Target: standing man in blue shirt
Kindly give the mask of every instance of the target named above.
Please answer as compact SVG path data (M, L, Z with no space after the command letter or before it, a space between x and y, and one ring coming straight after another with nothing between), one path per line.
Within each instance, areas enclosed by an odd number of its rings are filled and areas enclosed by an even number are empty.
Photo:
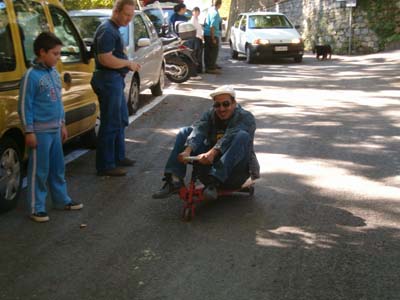
M206 73L217 74L221 73L217 69L216 63L218 55L219 49L219 38L221 34L220 27L222 20L220 16L218 11L222 4L222 0L213 0L213 7L210 8L207 15L204 26L204 40L205 44L204 55L204 60L206 71Z
M119 31L119 27L128 25L134 16L134 0L115 0L111 18L100 25L96 31L94 38L93 46L96 68L91 83L94 90L98 97L100 105L100 124L96 154L96 167L98 176L124 176L128 172L123 167L133 166L135 161L130 159L125 156L125 127L129 125L128 120L128 114L124 90L125 85L124 78L129 71L138 71L141 65L129 60L124 52L124 45L123 40Z

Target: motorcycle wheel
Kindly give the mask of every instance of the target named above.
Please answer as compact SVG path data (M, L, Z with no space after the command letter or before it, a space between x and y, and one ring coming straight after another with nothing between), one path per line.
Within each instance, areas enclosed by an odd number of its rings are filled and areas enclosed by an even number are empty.
M179 67L182 71L178 73L175 74L167 73L166 76L171 82L180 83L182 83L186 81L190 78L190 72L189 65L184 61L174 61L174 63L170 63L171 65L175 65Z

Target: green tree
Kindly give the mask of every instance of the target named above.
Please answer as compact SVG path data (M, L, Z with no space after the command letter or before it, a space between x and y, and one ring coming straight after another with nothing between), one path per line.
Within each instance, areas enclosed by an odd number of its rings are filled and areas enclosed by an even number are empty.
M66 9L69 10L85 9L102 8L112 8L114 1L115 0L64 0L63 3Z

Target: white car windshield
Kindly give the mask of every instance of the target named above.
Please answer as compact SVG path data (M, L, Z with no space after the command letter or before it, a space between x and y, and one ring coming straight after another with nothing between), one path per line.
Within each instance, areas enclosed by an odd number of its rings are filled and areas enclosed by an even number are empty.
M249 16L249 29L261 29L280 28L291 28L293 27L286 17L282 15L252 15L254 16Z

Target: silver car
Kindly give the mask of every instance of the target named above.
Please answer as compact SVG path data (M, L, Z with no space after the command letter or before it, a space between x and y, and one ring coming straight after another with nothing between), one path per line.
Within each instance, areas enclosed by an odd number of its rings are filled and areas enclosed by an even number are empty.
M128 110L130 115L136 112L139 106L139 93L149 88L154 96L158 96L162 95L164 86L164 73L165 69L164 64L162 43L158 36L152 23L146 15L140 11L136 10L134 17L128 26L119 28L125 44L128 58L140 64L141 68L139 72L129 72L125 78L125 95L127 100ZM70 11L69 13L73 21L77 26L85 42L89 45L93 40L94 34L98 26L103 22L111 17L112 9L92 9L90 10L78 10Z

